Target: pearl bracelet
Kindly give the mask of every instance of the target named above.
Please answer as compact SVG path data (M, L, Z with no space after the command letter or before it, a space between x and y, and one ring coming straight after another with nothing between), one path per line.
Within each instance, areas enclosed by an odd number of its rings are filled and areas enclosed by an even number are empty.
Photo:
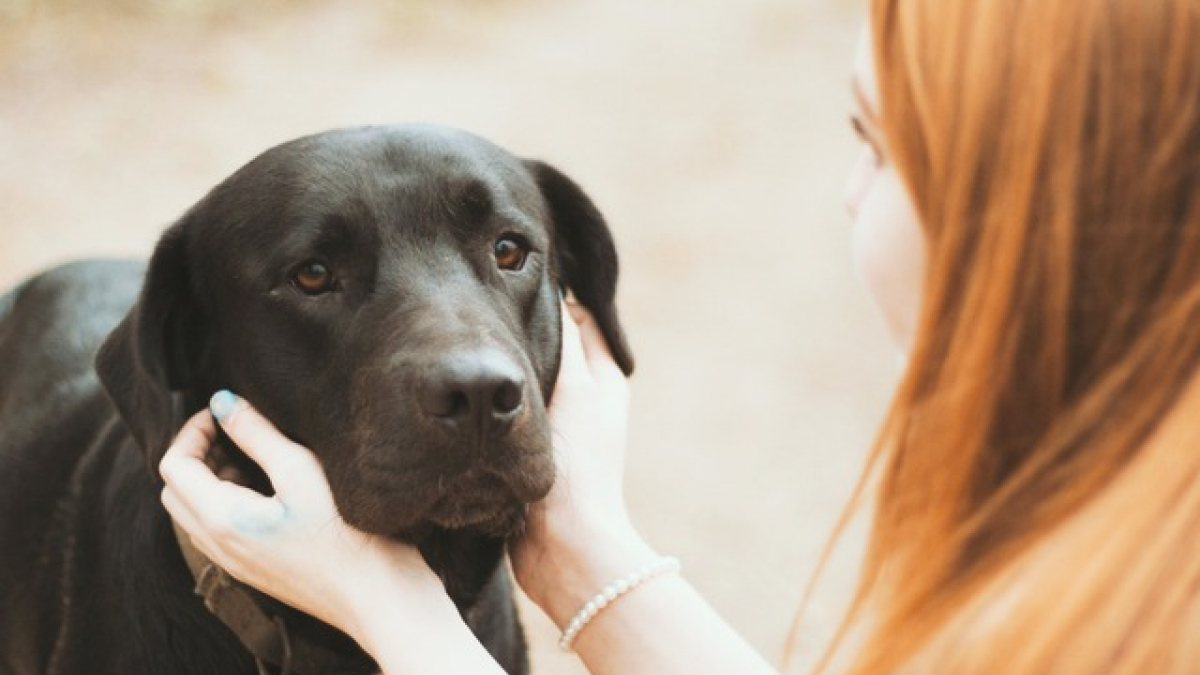
M631 573L608 584L597 594L587 601L566 626L558 643L561 650L569 652L572 644L582 629L605 608L617 600L644 583L662 575L681 572L681 562L675 557L662 557Z

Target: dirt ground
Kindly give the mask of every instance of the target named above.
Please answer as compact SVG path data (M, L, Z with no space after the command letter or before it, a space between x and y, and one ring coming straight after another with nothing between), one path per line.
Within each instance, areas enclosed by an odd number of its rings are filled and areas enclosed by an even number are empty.
M548 159L579 181L608 215L622 254L621 308L636 354L628 490L634 516L654 546L683 560L685 576L755 645L775 660L807 579L851 489L896 373L895 355L849 263L849 223L841 208L841 183L857 152L846 126L848 65L865 3L848 0L451 0L161 1L0 0L0 287L51 264L76 257L148 255L158 233L210 187L261 150L292 137L338 126L417 120L445 123L475 131L522 155ZM857 529L836 556L805 625L801 664L823 643L855 570ZM574 657L557 653L553 628L534 607L524 607L539 673L583 673Z

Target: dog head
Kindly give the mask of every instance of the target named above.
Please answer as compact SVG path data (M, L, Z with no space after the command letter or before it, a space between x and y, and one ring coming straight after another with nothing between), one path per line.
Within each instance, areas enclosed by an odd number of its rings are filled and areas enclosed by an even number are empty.
M97 367L101 380L152 464L156 464L186 415L202 408L212 392L225 387L249 399L288 436L312 449L325 467L339 511L349 523L368 532L401 537L432 527L504 536L520 525L524 505L545 496L554 475L546 410L560 362L560 289L568 289L593 312L620 367L628 374L633 368L614 305L618 265L611 235L599 211L572 181L545 163L521 160L480 138L454 130L421 126L341 130L308 137L270 149L220 184L165 233L152 257L141 298L99 351Z

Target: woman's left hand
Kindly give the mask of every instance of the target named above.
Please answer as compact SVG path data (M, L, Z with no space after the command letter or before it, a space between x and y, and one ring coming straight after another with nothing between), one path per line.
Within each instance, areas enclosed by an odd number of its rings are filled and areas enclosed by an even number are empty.
M213 416L205 409L185 424L159 466L166 485L162 493L163 505L201 551L237 579L341 629L361 642L373 632L372 625L394 611L397 602L411 609L442 607L450 603L441 583L414 548L386 538L368 535L347 525L338 514L322 468L311 451L288 440L246 402L222 391L212 399L222 427L240 448L264 469L277 492L271 498L216 476L205 460L217 434Z

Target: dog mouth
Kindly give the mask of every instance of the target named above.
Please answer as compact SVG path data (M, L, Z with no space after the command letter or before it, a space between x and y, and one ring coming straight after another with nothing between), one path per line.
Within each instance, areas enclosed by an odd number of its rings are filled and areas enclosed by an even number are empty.
M496 536L508 536L519 530L523 525L529 506L515 496L507 482L495 475L480 473L469 473L457 479L439 486L439 494L428 510L425 519L437 527L451 530L470 529Z
M442 458L431 450L421 454L439 456L437 463L427 460L405 463L396 462L398 453L373 453L354 463L340 462L331 466L330 483L338 509L347 523L363 531L407 541L417 540L436 532L466 531L502 539L518 534L524 529L530 505L544 498L550 492L556 472L548 451L524 446L511 452L495 453L493 457L471 457L457 462Z
M464 508L453 506L440 509L430 515L429 522L440 528L450 530L473 530L490 536L507 537L519 531L524 524L528 506L523 504L514 506L510 505L484 508Z

